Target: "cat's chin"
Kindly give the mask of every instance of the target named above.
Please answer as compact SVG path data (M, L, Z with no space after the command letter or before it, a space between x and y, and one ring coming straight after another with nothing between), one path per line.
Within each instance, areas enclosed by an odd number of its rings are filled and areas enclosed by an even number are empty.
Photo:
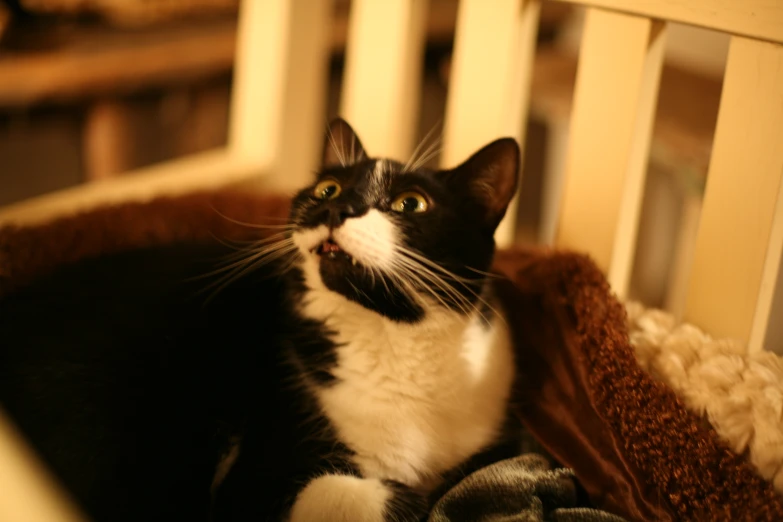
M344 252L335 253L334 252L327 254L318 256L319 264L319 271L326 284L326 278L333 279L344 279L348 278L353 279L362 272L368 269L359 264L355 258Z
M373 273L345 251L324 253L320 251L316 254L321 280L325 287L349 300L358 304L371 311L395 321L401 322L412 323L420 321L425 315L424 311L411 296L405 294L381 273L377 271Z
M368 268L357 262L355 258L344 252L333 252L325 254L317 254L319 274L323 283L328 289L340 294L349 299L360 303L366 306L371 303L364 303L360 296L368 296L373 293L373 277Z

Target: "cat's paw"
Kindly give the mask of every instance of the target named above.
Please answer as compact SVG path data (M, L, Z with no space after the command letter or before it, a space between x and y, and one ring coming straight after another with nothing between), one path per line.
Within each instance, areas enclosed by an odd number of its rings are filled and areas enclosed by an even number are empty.
M418 521L426 509L423 499L406 487L400 484L373 479L366 479L353 476L328 474L312 480L298 495L290 513L290 522L357 522Z

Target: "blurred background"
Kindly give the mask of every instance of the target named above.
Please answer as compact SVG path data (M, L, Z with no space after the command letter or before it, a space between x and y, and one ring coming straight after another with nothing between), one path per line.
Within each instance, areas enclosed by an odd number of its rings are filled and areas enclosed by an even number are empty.
M226 143L235 46L238 0L0 0L0 206L81 183L97 183L136 168L222 146ZM678 300L671 292L686 285L668 283L688 261L688 245L694 236L717 115L728 44L728 36L672 23L669 30L666 66L663 71L630 297L663 307ZM551 214L557 210L557 185L564 158L583 16L580 9L554 1L544 1L535 60L516 241L549 243L553 234ZM430 0L418 132L420 138L443 121L458 0ZM331 61L327 111L324 122L337 114L351 0L335 0L331 33Z

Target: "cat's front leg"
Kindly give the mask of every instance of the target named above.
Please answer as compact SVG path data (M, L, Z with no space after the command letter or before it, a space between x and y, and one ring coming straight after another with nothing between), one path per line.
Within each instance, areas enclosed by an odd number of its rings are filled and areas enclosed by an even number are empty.
M417 522L426 514L427 504L423 497L405 485L392 481L362 478L350 475L326 474L310 481L297 496L290 514L289 522Z

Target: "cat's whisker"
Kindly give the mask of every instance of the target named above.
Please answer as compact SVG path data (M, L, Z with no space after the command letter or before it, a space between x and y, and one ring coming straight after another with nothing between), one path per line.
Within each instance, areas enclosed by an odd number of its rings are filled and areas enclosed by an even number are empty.
M230 264L193 278L191 280L197 280L225 274L203 288L199 293L214 289L207 301L211 300L218 293L238 279L255 269L284 257L288 257L298 251L298 247L294 243L292 238L288 237L266 245L259 249L256 249ZM282 273L291 269L286 263L283 268Z
M411 273L406 267L400 266L389 272L389 276L393 283L410 298L418 302L423 303L419 294L420 293L409 280L418 280L418 284L422 286L426 291L427 285L422 281L421 281L415 273ZM438 295L434 295L435 298L440 301L444 307L448 305Z
M287 273L297 266L302 259L300 253L295 250L292 255L287 258L289 259L284 260L285 262L280 268L280 274L283 275Z
M292 230L295 226L289 223L276 225L259 223L252 223L246 222L229 217L221 212L213 206L212 210L222 218L232 223L249 228L262 229L275 229ZM287 220L287 218L277 217L266 217L263 219L276 220Z
M462 284L474 285L483 283L483 278L479 279L474 279L458 276L441 265L432 261L432 260L421 254L411 249L403 247L398 247L397 250L403 255L426 265L437 271L441 276Z
M215 289L210 298L210 299L231 284L250 272L281 257L290 253L291 252L281 252L266 258L260 258L249 262L245 265L236 268L225 276L206 286L202 289L202 293L211 289Z
M477 292L467 284L463 282L458 280L461 286L466 289L469 293L475 297L475 299L485 306L488 309L497 317L498 317L505 322L503 315L498 312L494 307L490 305L487 301L481 294ZM446 270L437 265L433 265L442 270ZM474 284L482 281L475 281ZM431 261L425 258L426 261L430 262ZM478 310L477 306L475 310ZM458 276L454 276L455 278Z
M436 290L440 290L450 302L466 315L470 315L471 312L475 312L480 314L480 310L468 299L456 292L455 292L447 285L442 284L438 279L428 275L422 275L426 280L433 284L436 288L428 288L429 292L434 295L439 295Z
M415 278L424 290L435 295L434 290L420 279L425 276L427 281L434 285L456 306L466 314L474 311L481 314L479 308L468 298L446 281L447 278L458 283L477 299L494 312L497 313L479 294L472 289L470 285L480 285L484 281L465 278L456 275L434 262L410 249L398 245L394 248L398 255L392 262L395 268L405 267L407 276ZM379 249L376 244L376 239L363 231L357 230L354 238L359 244L360 248L371 253L380 254ZM375 285L375 278L371 272L372 284Z
M267 241L272 238L278 238L287 233L284 232L269 235L265 235L255 239L240 240L227 238L219 238L213 235L213 237L225 246L239 250L246 250L251 249L262 241Z
M445 277L461 283L474 284L480 284L481 281L458 276L445 268L413 250L400 245L394 245L395 252L414 259L428 265L441 273ZM356 238L361 242L361 248L381 258L384 254L376 244L377 239L365 231L360 229L355 231Z
M412 169L411 166L417 164L417 156L421 149L424 145L429 139L432 134L439 125L441 121L437 121L432 127L426 134L416 147L411 155L411 156L404 166L401 172L409 172L416 169Z
M407 277L410 277L418 281L422 288L430 293L440 301L444 306L448 307L439 294L422 280L422 278L436 287L459 308L467 314L471 308L475 308L469 300L460 294L446 282L431 271L420 265L419 264L403 258L398 258L395 264L397 268L404 272Z
M397 249L403 255L427 265L441 273L444 276L450 279L463 284L481 284L484 282L484 278L478 279L474 279L458 276L444 267L412 249L404 247L398 246ZM481 274L482 272L478 270L473 270L473 271Z
M378 272L378 276L382 283L388 295L393 295L391 290L388 285L386 279L380 271L372 267L370 267L370 269L371 273Z
M438 135L433 141L419 156L416 161L411 164L410 171L417 170L426 164L431 158L434 150L436 155L443 148L438 146L440 146L442 142L442 136Z
M342 152L335 141L334 136L330 128L327 127L327 135L331 146L336 156L342 167L347 167L346 163L345 158Z
M438 300L444 307L448 309L456 307L461 312L465 315L470 315L472 311L477 311L473 304L466 300L462 296L453 293L446 287L439 283L436 279L432 279L429 275L419 274L425 280L421 283L426 291ZM436 290L440 290L443 294L440 293ZM429 281L430 285L425 284Z
M216 269L206 274L201 275L197 278L204 278L219 274L253 261L277 250L293 244L293 239L283 239L267 245L262 245L262 248L253 249L248 252L240 252L230 255L227 261L229 264ZM239 259L234 261L230 258Z
M223 245L234 249L235 252L225 255L222 259L221 263L229 263L237 259L252 255L260 251L264 247L272 243L276 243L287 236L288 232L281 232L259 240L251 241L240 247L234 246L226 243L216 238Z
M374 303L374 302L367 293L363 291L357 287L352 283L349 280L348 283L354 290L357 294L358 295L363 295L370 303Z
M358 163L364 159L364 152L362 147L358 147L357 151L356 143L357 139L355 135L351 135L351 164L355 164Z
M216 241L222 245L233 250L238 251L242 251L246 249L248 245L239 245L240 243L239 241L226 238L221 238L214 234L215 233L210 232L210 236ZM230 257L236 254L229 254Z
M443 151L443 147L436 143L436 145L433 150L431 150L422 155L422 156L412 168L413 170L417 170L421 168Z
M281 238L285 238L288 234L286 231L257 239L244 241L240 241L227 239L223 239L213 236L222 245L234 250L234 253L224 255L224 259L230 258L252 253L267 244L279 241Z
M418 283L422 289L430 294L445 308L449 308L449 304L436 292L434 292L432 288L423 281L421 277L407 267L403 266L398 266L397 269L402 273L398 275L398 279L403 286L407 288L411 297L416 298L418 293L414 287L407 281L404 278L412 279Z
M425 265L430 265L448 275L468 291L479 301L490 309L497 315L499 315L496 310L489 305L481 296L466 284L458 277L436 263L432 263L429 259L419 256L411 251L407 251L407 253L420 257L421 261L426 261L426 263L419 262L415 259L409 259L402 261L404 257L397 258L399 262L408 263L422 274L427 274L432 282L451 297L458 305L470 305L470 308L481 313L477 306L447 282L443 277L437 274ZM473 283L479 283L482 281L470 281Z
M209 300L215 297L218 293L237 280L247 274L259 268L264 265L288 255L298 250L297 246L293 245L286 247L277 249L269 253L265 256L256 258L255 260L250 260L245 264L236 268L225 277L205 287L204 291L214 288Z
M505 275L480 270L466 265L466 269L483 276L487 278L496 279L506 279Z

